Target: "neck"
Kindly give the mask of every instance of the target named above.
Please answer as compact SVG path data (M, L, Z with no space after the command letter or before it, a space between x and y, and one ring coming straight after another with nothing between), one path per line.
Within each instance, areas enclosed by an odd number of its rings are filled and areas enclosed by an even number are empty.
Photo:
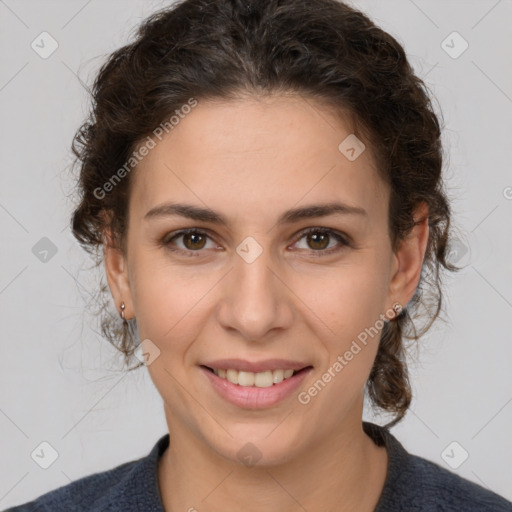
M291 512L302 508L310 512L341 512L356 510L360 512L373 512L384 486L388 460L385 448L377 446L362 429L361 416L358 420L340 427L332 437L322 439L314 445L306 446L300 456L280 465L248 467L223 457L209 448L188 429L170 428L170 445L159 460L158 479L165 512L204 510L211 512L241 509L253 512L266 512L270 509Z

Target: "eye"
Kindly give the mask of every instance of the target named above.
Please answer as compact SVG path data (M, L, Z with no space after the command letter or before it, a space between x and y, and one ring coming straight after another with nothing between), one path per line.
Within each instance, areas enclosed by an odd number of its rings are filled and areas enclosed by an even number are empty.
M212 241L213 246L207 247L207 239L213 240L207 232L193 228L189 228L173 233L164 237L161 242L162 246L171 251L180 253L186 256L196 257L200 255L202 249L214 249L218 246ZM317 228L313 227L301 232L301 235L295 245L302 239L306 239L306 243L309 247L299 249L309 250L315 257L327 255L340 251L344 247L350 245L348 239L332 229L324 228ZM330 247L332 239L338 242L338 246ZM174 242L182 238L182 248Z
M314 254L315 257L331 254L339 251L345 246L349 246L350 244L346 238L334 230L326 228L309 228L302 232L300 237L298 240L306 239L307 246L305 249L318 254ZM338 246L334 245L334 247L329 247L330 243L333 239L338 242Z
M196 256L198 252L206 246L206 240L211 238L206 232L196 229L186 229L165 237L163 238L162 243L168 250L179 252L187 256ZM183 247L177 247L179 248L172 247L172 242L181 238L183 241ZM215 243L213 247L209 248L216 248Z

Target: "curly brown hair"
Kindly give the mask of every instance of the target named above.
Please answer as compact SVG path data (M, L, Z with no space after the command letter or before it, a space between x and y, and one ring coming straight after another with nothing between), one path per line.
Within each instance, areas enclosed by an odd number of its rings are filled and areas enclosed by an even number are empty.
M142 22L133 41L114 52L98 72L92 91L93 105L88 119L75 134L72 149L80 168L77 186L79 202L72 216L72 231L79 243L101 263L104 257L100 252L106 230L111 233L115 246L124 252L131 178L128 172L107 190L104 186L133 156L134 149L192 98L230 100L246 94L294 93L329 105L333 113L348 112L352 117L354 133L370 147L382 177L391 187L389 210L389 233L394 251L415 224L413 214L420 202L428 205L429 236L419 284L411 301L394 320L384 324L376 358L367 383L367 392L373 404L395 416L389 427L402 419L412 399L405 357L404 338L416 340L425 333L440 313L442 301L442 267L451 271L461 270L447 260L451 212L441 177L443 161L440 124L432 106L425 83L415 75L400 43L356 9L336 0L183 0L155 13ZM138 343L133 320L122 322L105 307L111 300L104 282L100 292L101 333L123 353L128 366ZM418 330L412 319L427 318L424 328Z

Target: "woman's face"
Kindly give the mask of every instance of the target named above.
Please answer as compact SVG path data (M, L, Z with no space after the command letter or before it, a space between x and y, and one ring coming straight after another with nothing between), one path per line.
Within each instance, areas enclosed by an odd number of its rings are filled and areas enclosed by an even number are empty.
M423 253L416 247L405 250L400 271L400 253L392 254L387 226L389 190L377 175L369 148L362 151L350 137L339 149L339 145L352 134L350 127L310 100L275 95L272 99L247 99L222 103L199 102L143 159L134 172L130 203L126 261L113 250L106 258L109 283L117 304L125 301L127 319L135 315L144 350L150 353L148 371L163 400L171 438L185 437L208 454L243 462L245 452L264 463L275 464L288 460L341 433L360 426L364 387L376 354L383 319L391 318L390 308L397 301L405 305L416 288ZM281 380L283 371L256 377L251 373L240 376L247 384L253 377L264 387L233 385L201 365L217 366L222 369L267 369L242 365L246 362L257 364L274 358L291 362L270 362L270 370L310 368L269 388L267 378ZM199 220L172 212L171 204L209 211L211 218ZM345 205L326 215L320 215L325 205ZM228 363L214 363L227 358L240 360ZM193 228L194 232L183 235L176 232Z

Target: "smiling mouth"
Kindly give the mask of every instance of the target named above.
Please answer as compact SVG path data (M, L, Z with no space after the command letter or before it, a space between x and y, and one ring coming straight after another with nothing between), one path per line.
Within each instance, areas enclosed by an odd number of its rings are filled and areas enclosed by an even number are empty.
M276 385L298 374L306 371L312 368L312 366L305 367L299 370L284 369L269 370L261 372L253 372L239 371L235 369L214 369L204 365L202 367L213 373L218 377L240 386L247 387L259 387L264 388Z

